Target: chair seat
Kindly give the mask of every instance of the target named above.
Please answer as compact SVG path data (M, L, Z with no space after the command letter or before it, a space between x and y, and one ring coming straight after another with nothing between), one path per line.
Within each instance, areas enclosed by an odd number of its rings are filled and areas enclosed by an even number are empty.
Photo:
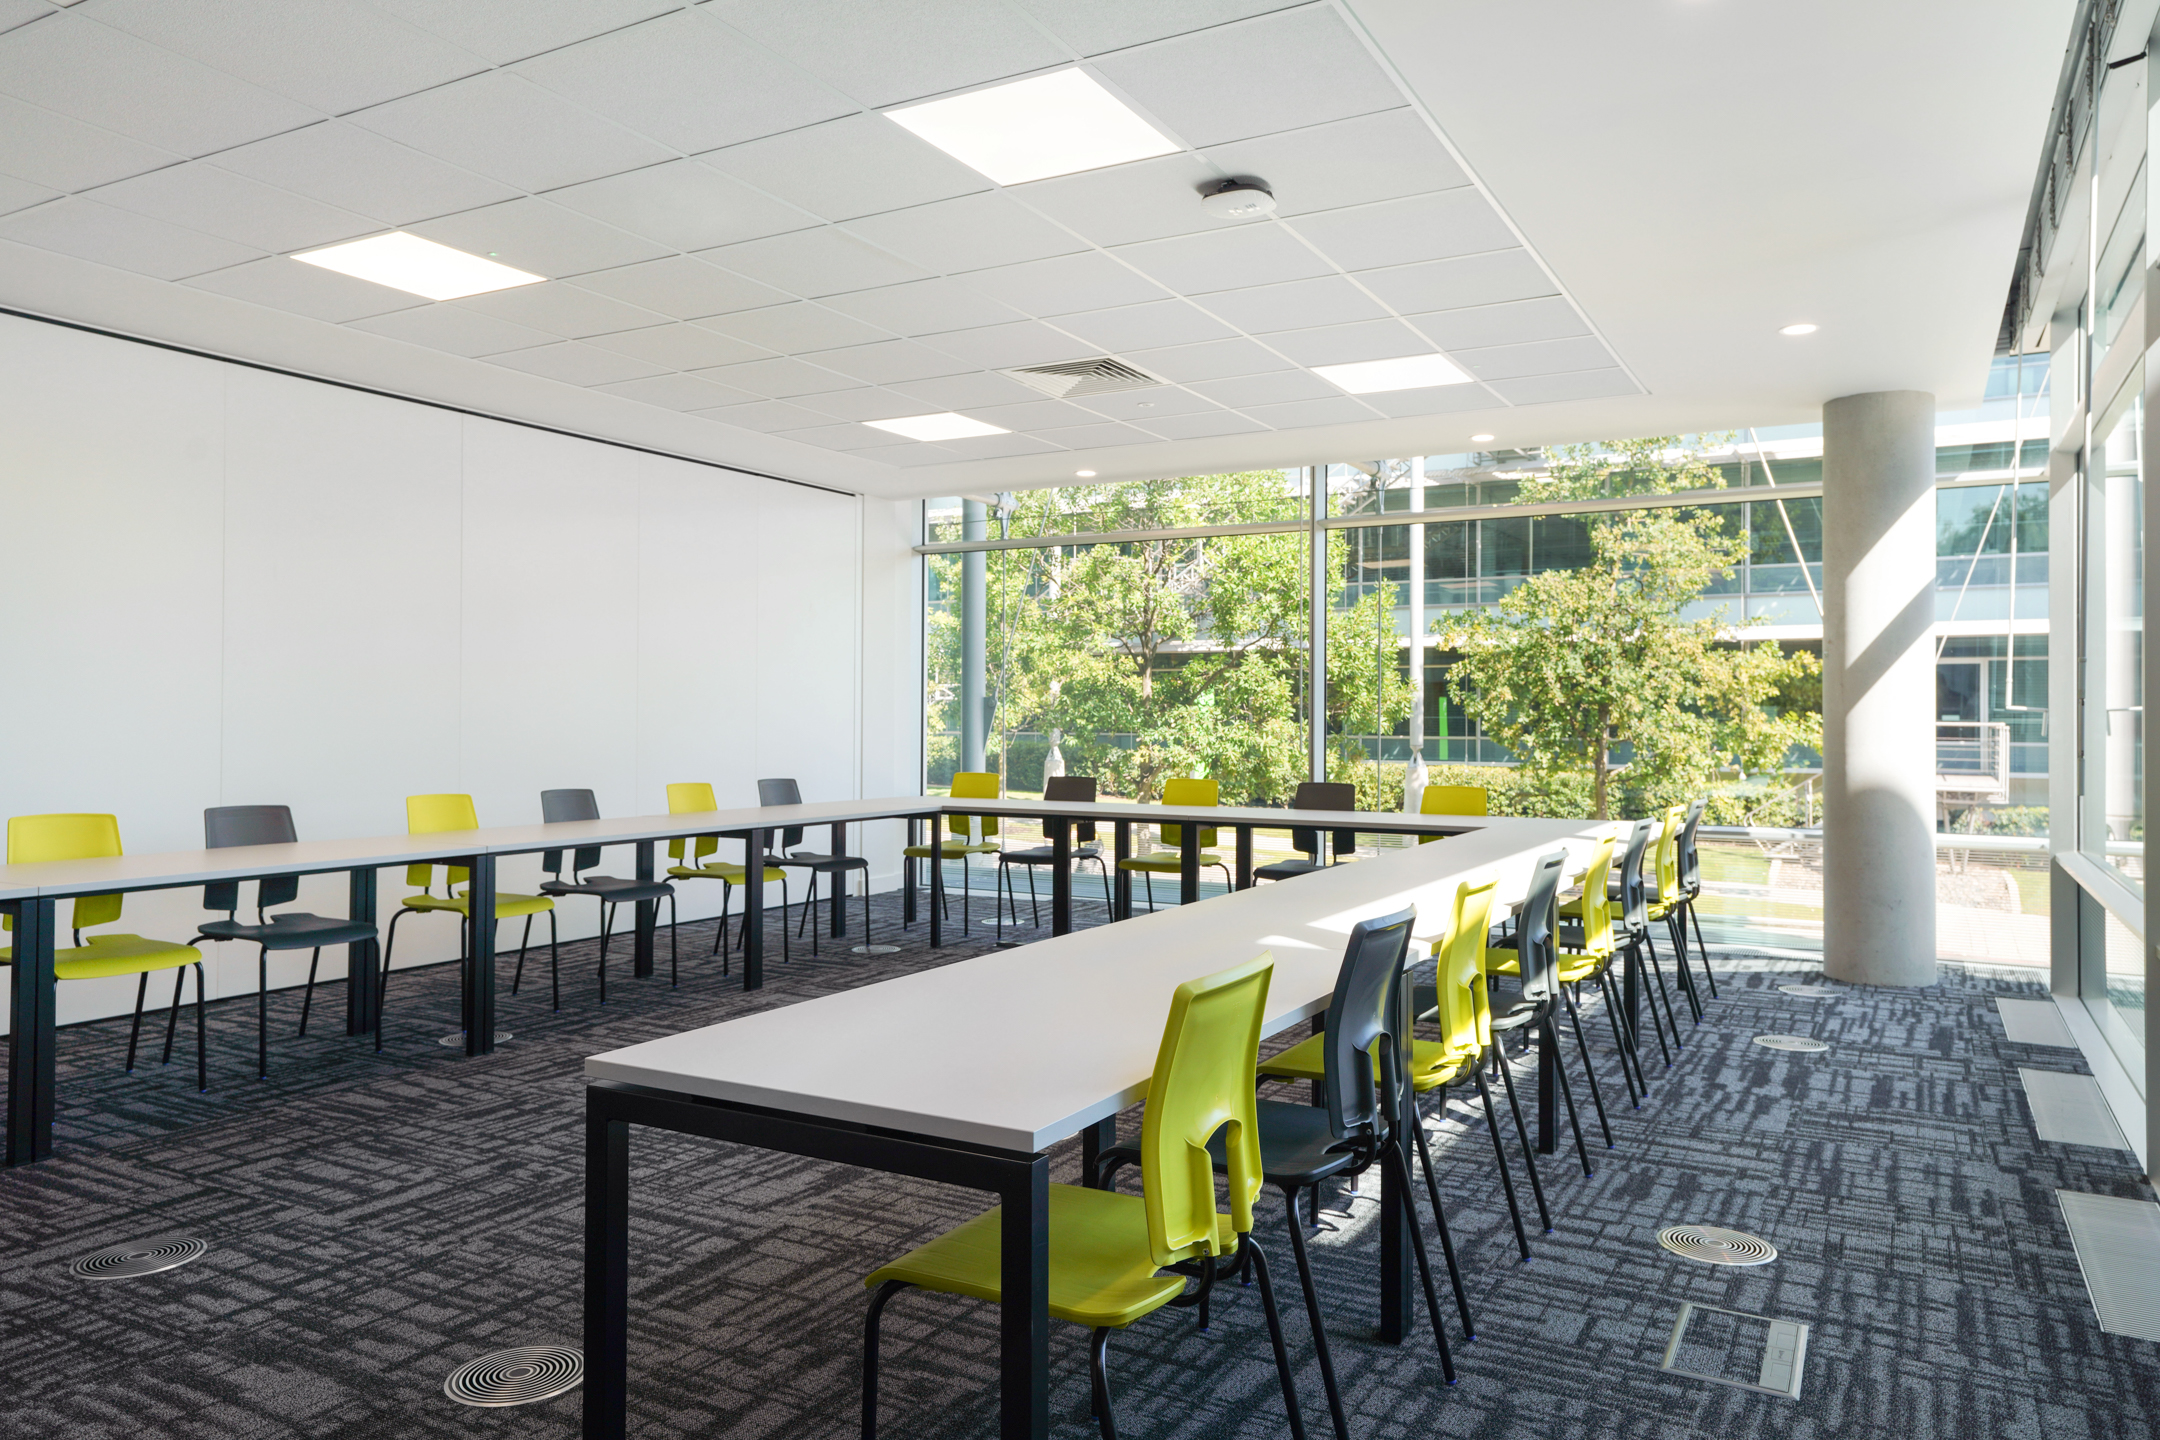
M1254 878L1278 881L1316 872L1329 868L1316 860L1303 858L1293 858L1269 863L1254 870Z
M1559 904L1557 908L1558 915L1574 917L1579 920L1583 914L1583 897L1579 895L1575 898ZM1609 913L1617 920L1623 918L1624 907L1616 896L1608 899Z
M495 898L495 914L498 919L513 918L553 910L553 900L547 896L498 893ZM467 912L469 902L465 896L437 897L426 894L415 894L404 897L401 904L404 908L419 911L452 911L463 915Z
M91 936L88 945L58 949L55 953L55 973L58 980L86 979L145 973L197 963L203 958L195 947L153 940L129 934ZM0 948L0 964L13 964L13 947Z
M1181 872L1181 856L1176 853L1127 858L1118 862L1118 869L1159 873L1176 874ZM1198 867L1222 866L1226 863L1220 854L1203 851L1198 858Z
M1613 952L1609 948L1601 953L1562 952L1556 956L1557 977L1563 983L1572 984L1591 977ZM1519 961L1514 958L1495 958L1496 954L1513 957L1515 948L1511 940L1491 942L1487 948L1484 967L1486 974L1520 975ZM1568 932L1572 929L1579 947L1581 928L1561 926L1558 932L1560 945L1568 945Z
M1271 1184L1305 1186L1358 1167L1359 1156L1350 1142L1337 1140L1330 1126L1326 1107L1260 1099L1256 1101L1261 1166L1265 1179ZM1219 1131L1209 1140L1209 1152L1219 1171L1225 1167L1224 1132Z
M1089 1327L1123 1327L1161 1307L1185 1288L1182 1276L1158 1274L1151 1252L1143 1199L1137 1196L1053 1183L1048 1190L1048 1310L1053 1317ZM995 1207L875 1271L864 1282L869 1289L895 1279L928 1290L968 1296L993 1303L1000 1300L1001 1207ZM1218 1252L1234 1253L1237 1239L1228 1214L1218 1217Z
M1594 969L1596 965L1609 959L1615 948L1611 935L1607 936L1602 946L1594 951L1586 949L1584 930L1580 925L1562 924L1556 929L1558 943L1565 949L1575 953L1560 955L1560 963L1563 974L1572 968Z
M1413 1089L1420 1093L1446 1085L1466 1073L1475 1056L1472 1052L1451 1048L1440 1041L1413 1040L1411 1075ZM1273 1056L1260 1060L1256 1068L1258 1074L1271 1079L1320 1081L1325 1076L1324 1035L1314 1035Z
M998 853L997 844L986 842L971 843L948 840L941 842L940 848L946 858L961 857L971 854L987 854ZM909 858L935 858L936 853L927 845L907 846L902 853Z
M795 851L784 856L772 855L767 857L767 864L811 869L824 873L831 873L855 869L868 870L869 864L866 857L857 855L836 856L805 851Z
M743 885L745 872L743 865L726 862L712 862L700 867L671 865L667 872L671 877L686 878L714 878L731 885ZM762 873L765 883L780 883L785 881L785 873L769 864Z
M1047 846L999 852L1000 864L1019 864L1032 866L1056 864L1054 848ZM1076 860L1086 858L1099 858L1101 851L1100 844L1091 843L1071 848L1069 858Z
M641 882L631 878L622 878L600 875L589 875L576 882L553 880L542 882L540 890L549 896L582 895L595 896L612 903L623 903L656 900L673 894L673 887L664 881Z
M288 912L269 916L267 923L251 924L235 920L207 921L198 926L202 936L220 940L233 940L257 944L271 950L310 948L354 943L374 938L378 932L373 924L339 917L324 917L302 912Z

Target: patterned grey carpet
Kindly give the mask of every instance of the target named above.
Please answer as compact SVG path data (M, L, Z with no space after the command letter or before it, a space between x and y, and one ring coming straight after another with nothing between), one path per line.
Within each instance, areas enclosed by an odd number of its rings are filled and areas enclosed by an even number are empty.
M2128 1154L2036 1142L2015 1067L2078 1068L2075 1052L2009 1045L1989 998L2039 992L2025 975L1946 970L1938 988L1798 1000L1774 985L1812 976L1796 962L1719 956L1723 992L1640 1112L1627 1111L1609 1046L1596 1045L1619 1142L1587 1181L1567 1153L1542 1164L1559 1230L1517 1263L1481 1125L1459 1104L1432 1125L1481 1338L1457 1351L1462 1383L1444 1388L1423 1324L1402 1347L1372 1344L1373 1202L1332 1196L1313 1253L1356 1434L1361 1437L2028 1436L2056 1440L2149 1436L2160 1419L2160 1348L2099 1333L2052 1193L2057 1186L2147 1198ZM902 955L776 961L767 990L747 997L706 958L710 926L684 927L684 980L636 983L618 947L607 1008L597 1009L590 943L566 948L565 1011L550 1015L543 986L504 1003L505 1048L477 1062L434 1042L455 1024L455 979L447 967L398 976L386 1054L343 1036L340 995L296 1041L297 994L273 999L272 1079L252 1079L253 1004L212 1007L212 1093L195 1094L188 1025L172 1066L121 1074L125 1020L64 1030L57 1161L0 1178L0 1437L569 1436L577 1431L578 1395L515 1410L469 1410L441 1395L445 1374L489 1349L580 1339L581 1060L586 1054L981 952L987 933L930 957L918 926ZM633 1138L632 1435L816 1438L854 1433L863 1273L980 1207L967 1192L645 1132ZM1254 1292L1234 1293L1201 1335L1186 1312L1162 1312L1114 1340L1112 1366L1124 1434L1144 1440L1287 1435ZM996 1316L989 1306L906 1294L887 1311L886 1433L943 1440L995 1435ZM1658 1368L1680 1300L1805 1321L1813 1329L1799 1401L1674 1376ZM209 1241L204 1260L159 1277L103 1284L71 1279L67 1262L103 1245L174 1235ZM1676 1220L1726 1225L1771 1239L1782 1258L1756 1270L1720 1270L1667 1255L1653 1234ZM1268 1196L1260 1230L1283 1286L1310 1434L1328 1433L1277 1200ZM1053 1330L1057 1434L1089 1436L1082 1331ZM1768 1031L1819 1035L1827 1055L1778 1055L1748 1042ZM895 931L896 905L880 901L880 939Z

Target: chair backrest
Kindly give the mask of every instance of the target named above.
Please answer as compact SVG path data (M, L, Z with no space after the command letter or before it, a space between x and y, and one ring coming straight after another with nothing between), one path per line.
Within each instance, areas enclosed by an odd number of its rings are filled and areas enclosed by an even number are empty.
M1692 895L1698 892L1701 884L1699 858L1696 843L1697 829L1707 807L1707 798L1698 798L1688 808L1679 840L1677 860L1679 885L1685 893Z
M1298 810L1351 811L1357 809L1355 784L1332 782L1300 782L1294 795L1291 807ZM1293 848L1317 858L1320 850L1320 833L1314 828L1292 828ZM1355 831L1337 830L1332 836L1334 850L1337 855L1356 848Z
M1683 807L1675 805L1665 809L1654 855L1654 897L1661 902L1672 902L1679 893L1678 835L1682 824Z
M1517 925L1517 950L1522 996L1528 1001L1550 1000L1554 992L1555 930L1557 897L1568 854L1564 849L1539 858Z
M297 834L289 807L282 805L242 805L206 808L203 813L206 847L211 849L297 842ZM258 910L291 902L298 896L299 876L269 876L258 881ZM204 908L231 913L239 907L240 881L214 882L204 887Z
M1097 777L1064 775L1046 778L1043 799L1049 802L1095 803L1098 795ZM1093 821L1079 821L1074 828L1074 843L1088 843L1096 839L1096 828Z
M408 833L414 835L476 829L479 825L471 797L466 794L433 794L407 797ZM434 865L416 864L408 867L408 883L425 891L431 884ZM448 888L453 892L456 885L468 878L464 867L446 866Z
M959 772L954 775L950 791L951 799L995 799L1001 796L1000 776L993 772ZM980 843L999 833L999 820L995 817L954 814L945 818L951 838L968 843Z
M7 861L11 864L118 856L123 853L116 816L109 814L59 813L10 817L7 828ZM114 922L122 914L122 895L112 894L77 897L73 902L71 922L74 929ZM13 929L11 915L6 928Z
M1584 950L1594 953L1608 952L1612 946L1612 915L1607 893L1616 841L1615 837L1608 836L1598 845L1582 878L1581 903Z
M1331 1130L1339 1140L1358 1135L1380 1137L1382 1113L1375 1085L1376 1071L1383 1082L1401 1083L1396 1042L1404 1027L1401 1009L1402 974L1416 910L1409 909L1359 922L1352 929L1327 1014L1323 1039L1323 1089Z
M1497 880L1476 883L1464 881L1458 887L1449 935L1436 956L1436 986L1442 1044L1449 1048L1472 1048L1481 1051L1491 1043L1490 1011L1482 964L1483 951L1490 927Z
M1639 934L1647 924L1647 888L1643 871L1645 856L1656 822L1649 818L1641 818L1633 823L1622 866L1619 889L1622 924L1632 934Z
M668 784L666 790L670 814L711 812L718 809L712 785L705 782L678 782ZM720 841L717 835L703 835L690 838L688 844L692 851L691 865L698 864L718 850ZM683 861L686 847L685 838L670 840L668 853L672 860Z
M1420 804L1420 813L1427 815L1473 815L1480 816L1488 814L1488 793L1485 787L1453 785L1428 785L1423 791Z
M1147 1095L1140 1146L1146 1221L1153 1261L1160 1267L1216 1252L1217 1209L1214 1167L1206 1142L1224 1126L1228 1197L1235 1231L1244 1235L1252 1229L1252 1202L1263 1182L1258 1137L1255 1066L1273 960L1266 952L1252 961L1176 987Z
M799 805L803 803L797 782L792 778L760 779L757 783L760 807L766 807ZM804 829L801 825L783 828L779 837L779 849L783 852L803 841Z
M1200 808L1217 807L1219 788L1217 780L1202 778L1174 777L1166 780L1163 789L1162 803L1169 806ZM1159 827L1162 843L1175 848L1183 849L1183 825L1165 823ZM1198 831L1197 846L1203 850L1217 843L1218 833L1216 829L1195 827Z
M551 789L540 792L544 823L564 823L597 820L601 818L594 791L588 789ZM572 857L572 877L600 863L601 846L579 847ZM547 874L560 876L562 864L562 850L550 850L543 854L543 869Z

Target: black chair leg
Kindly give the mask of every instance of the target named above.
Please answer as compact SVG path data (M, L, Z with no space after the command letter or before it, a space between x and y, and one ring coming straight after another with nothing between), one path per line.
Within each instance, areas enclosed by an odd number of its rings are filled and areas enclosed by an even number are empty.
M1240 1236L1241 1245L1251 1245L1254 1265L1261 1289L1264 1313L1267 1322L1293 1440L1307 1440L1300 1411L1277 1306L1264 1253L1250 1235Z
M1114 1410L1107 1374L1108 1344L1111 1331L1109 1327L1096 1327L1091 1331L1090 1354L1091 1408L1103 1440L1117 1440Z
M391 920L386 937L382 962L377 979L377 995L375 1039L374 1051L379 1054L383 1051L388 978L394 953L395 937L399 922L407 915L414 912L401 907Z
M1289 1231L1303 1295L1314 1340L1317 1359L1337 1440L1348 1440L1348 1427L1326 1338L1324 1322L1311 1272L1297 1187L1285 1186L1283 1190Z
M1033 865L1026 866L1030 882L1031 906L1031 916L1033 928L1040 929L1042 924L1040 914L1038 894ZM1016 916L1016 903L1015 905L1015 920Z
M1400 1186L1410 1218L1409 1234L1446 1383L1452 1385L1457 1382L1450 1348L1445 1336L1437 1293L1431 1274L1421 1226L1416 1213L1411 1182L1400 1146L1392 1140L1381 1147L1383 1162L1390 1170L1390 1182Z
M679 984L679 956L678 935L679 917L676 898L674 893L671 889L667 895L670 913L670 944L671 988L676 988Z
M195 1009L198 1035L198 1083L199 1093L207 1093L207 1040L205 1002L205 983L202 963L198 961L194 966L196 978L197 998Z
M1152 871L1142 871L1145 884L1149 913L1154 913L1156 908L1152 888Z
M898 1291L908 1287L907 1282L886 1281L873 1293L865 1319L861 1430L862 1440L875 1440L877 1424L877 1399L879 1344L879 1320L885 1304Z
M550 937L551 995L553 1011L560 1012L559 965L559 925L556 911L552 908L548 911L550 919Z
M267 1079L267 946L259 948L258 965L258 1080Z
M609 946L611 926L614 907L603 899L602 904L602 916L603 924L600 938L599 961L597 973L599 992L599 1002L603 1007L606 1003L606 973L605 969Z
M1430 1202L1435 1212L1436 1226L1463 1325L1465 1341L1475 1341L1475 1330L1465 1288L1447 1224L1422 1119L1413 1099L1409 1103L1409 1123L1414 1134Z
M175 969L175 989L168 1016L168 1024L160 1064L169 1064L176 1034L177 1018L180 1011L187 971L185 965Z
M732 886L723 881L723 905L716 930L715 953L723 960L723 977L731 975L731 967L729 951L727 943L727 915L732 893Z
M144 970L139 977L138 994L132 1025L125 1072L131 1074L135 1066L138 1040L147 988L149 972Z
M321 947L317 946L312 952L308 979L304 991L303 1010L297 1034L304 1037L311 1009L312 993L315 985Z
M1595 1174L1589 1158L1576 1104L1566 1072L1560 1041L1552 1014L1549 1009L1542 1023L1544 1032L1539 1043L1552 1046L1554 1069L1578 1152L1585 1178Z
M1500 1046L1497 1042L1494 1049L1497 1066L1502 1079L1518 1137L1526 1158L1526 1165L1544 1233L1553 1233L1553 1225L1536 1162L1536 1152L1532 1145L1512 1077L1512 1071Z
M1610 1023L1623 1070L1623 1078L1629 1092L1632 1108L1639 1110L1648 1088L1644 1080L1639 1090L1640 1067L1634 1056L1633 1045L1620 1018L1618 1006L1610 984L1608 972L1601 970L1597 977L1602 1002Z
M1473 1067L1472 1076L1477 1086L1493 1144L1497 1164L1522 1260L1527 1261L1532 1258L1515 1188L1507 1162L1489 1090L1480 1067Z
M1577 1003L1566 984L1558 986L1576 1040L1579 1053L1585 1064L1586 1074L1607 1148L1614 1148L1615 1144L1602 1099L1601 1087L1595 1074L1582 1028Z
M1689 963L1684 912L1676 909L1666 916L1667 936L1673 943L1675 958L1675 980L1690 1007L1694 1025L1700 1026L1703 1014L1703 1007Z

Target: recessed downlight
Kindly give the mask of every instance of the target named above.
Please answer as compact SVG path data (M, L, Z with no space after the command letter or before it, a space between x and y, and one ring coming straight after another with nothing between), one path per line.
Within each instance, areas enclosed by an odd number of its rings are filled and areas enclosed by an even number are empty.
M433 300L441 301L542 282L545 278L400 231L294 254L293 259Z
M1097 474L1096 470L1088 469L1075 471L1076 478L1094 478Z
M900 435L911 440L930 442L1011 433L1006 429L983 423L953 412L944 412L911 417L866 421L869 426Z
M1313 372L1351 394L1366 394L1467 383L1472 378L1441 354L1426 354L1354 363L1312 366Z
M1477 434L1470 437L1469 438L1472 443L1484 443L1493 441L1496 437L1491 434Z
M1781 327L1778 333L1785 336L1803 336L1816 333L1819 327L1815 323L1802 322Z
M1010 185L1173 153L1180 149L1083 70L1072 68L883 113L934 146L1000 184Z

